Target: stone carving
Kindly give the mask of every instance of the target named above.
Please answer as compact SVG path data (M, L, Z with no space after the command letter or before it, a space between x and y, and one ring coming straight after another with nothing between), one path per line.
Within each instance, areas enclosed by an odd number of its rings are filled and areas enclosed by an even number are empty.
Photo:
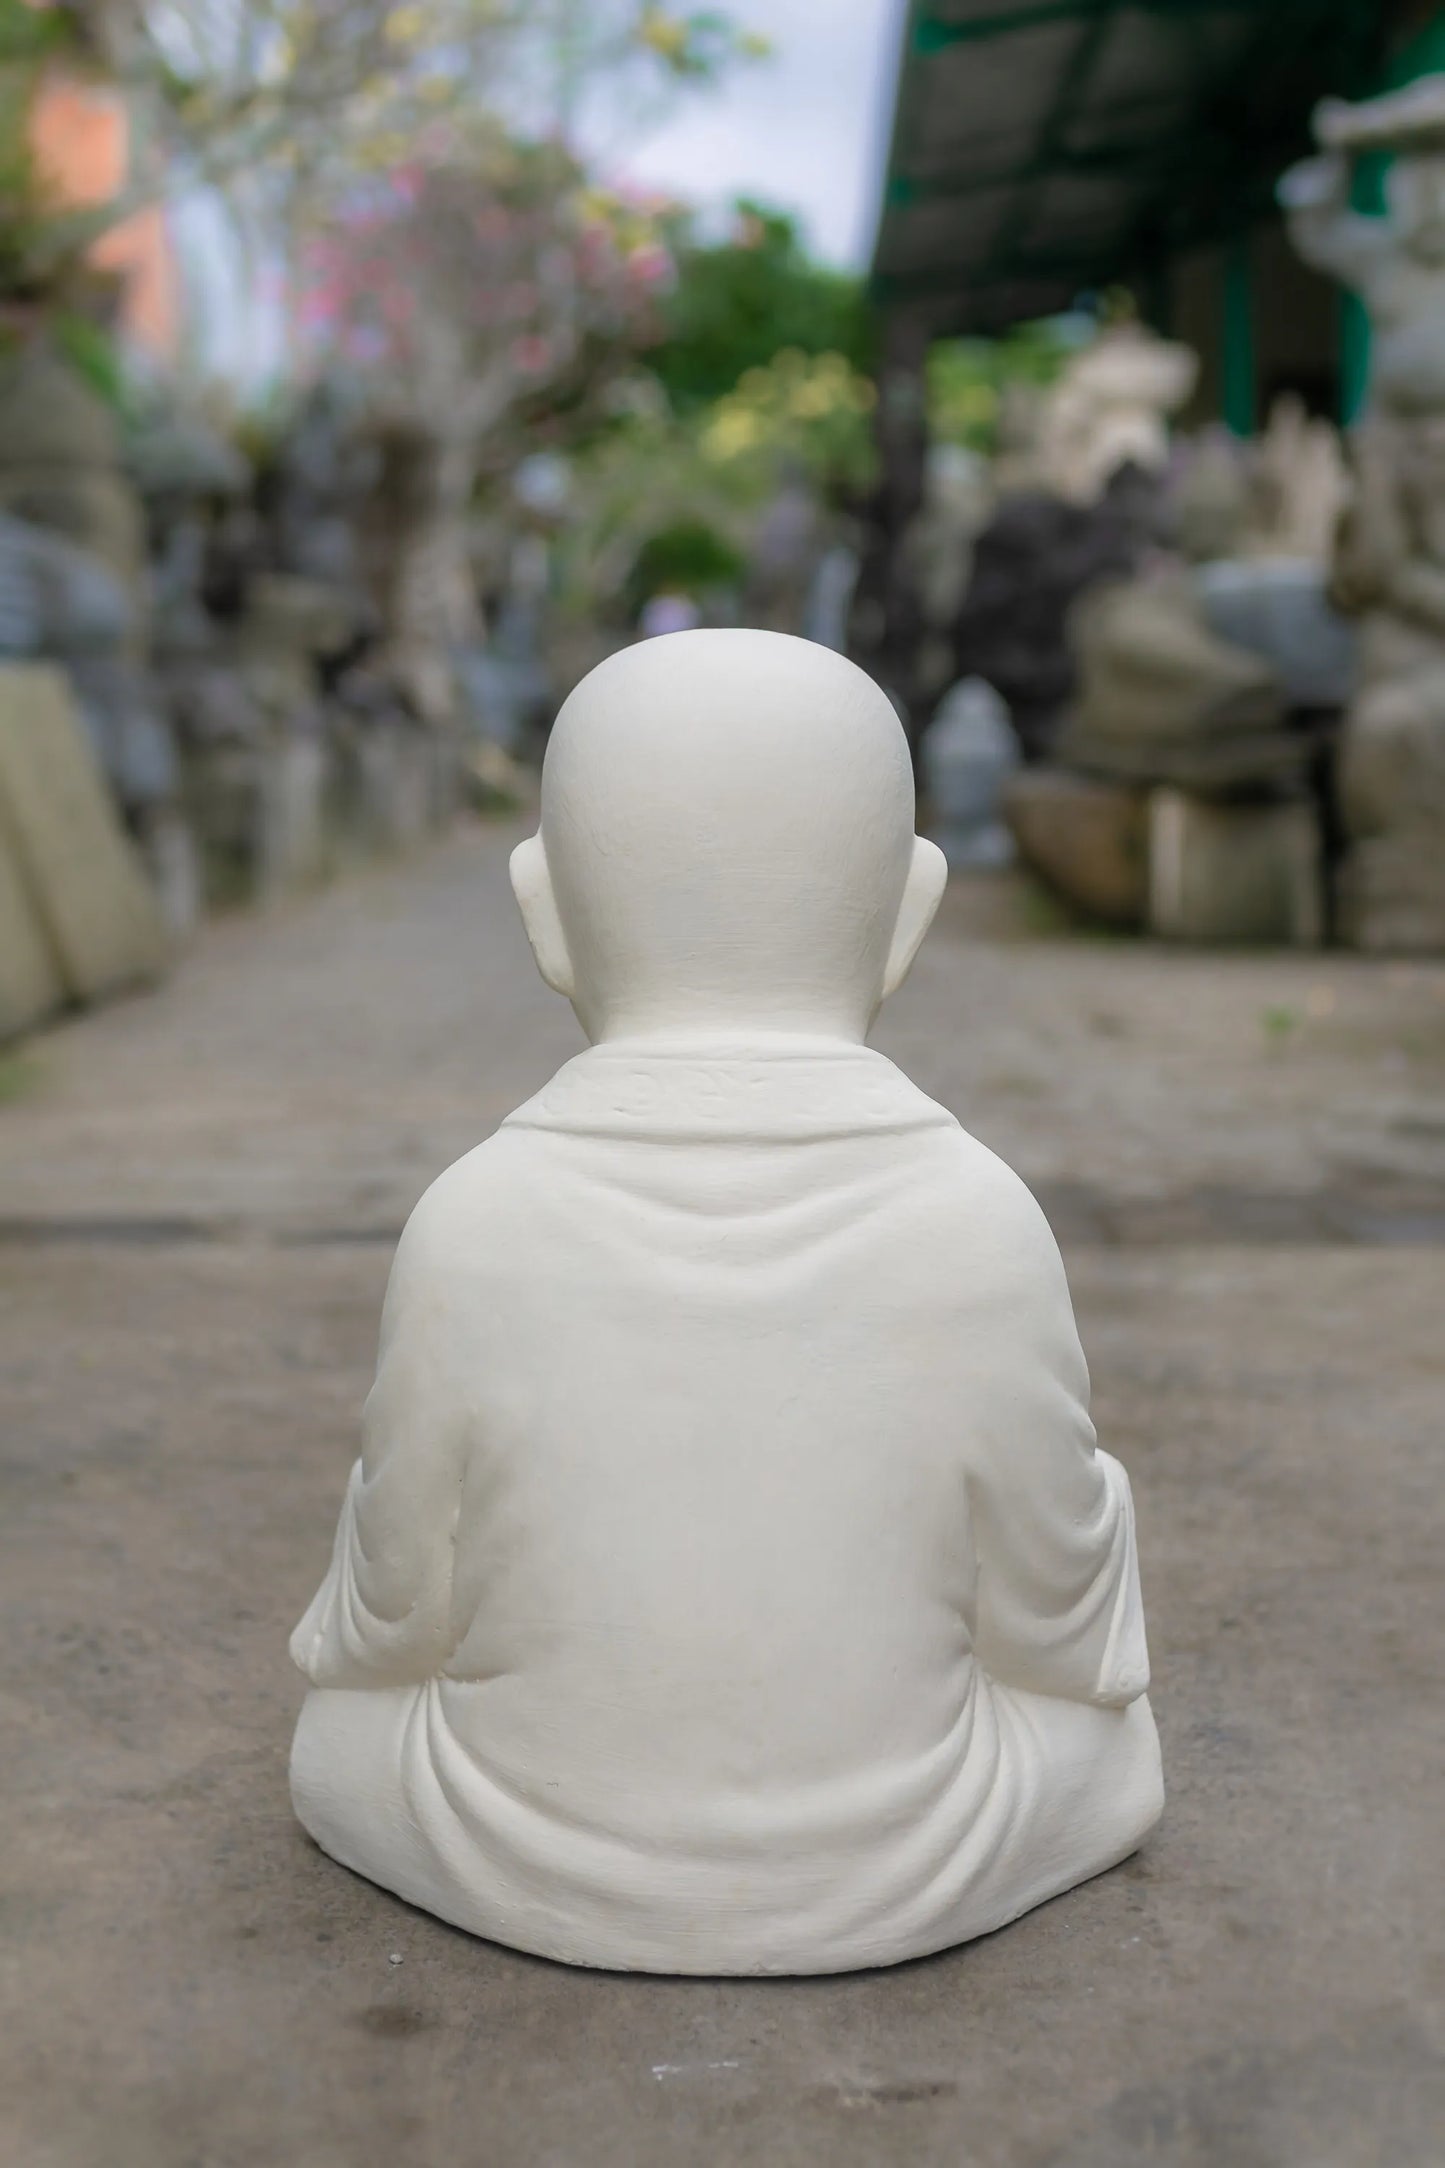
M1189 563L1204 564L1235 559L1245 549L1251 510L1251 480L1246 447L1223 424L1210 424L1182 443L1170 495L1171 539L1176 550Z
M1308 759L1308 742L1286 728L1283 686L1269 661L1212 633L1192 578L1182 571L1127 583L1100 586L1077 605L1069 622L1080 673L1080 699L1057 739L1056 754L1066 765L1111 780L1150 785L1168 782L1209 795L1302 784Z
M1310 416L1297 394L1283 393L1272 402L1266 426L1253 448L1249 476L1249 519L1243 541L1244 552L1257 557L1291 559L1323 567L1329 562L1350 485L1337 430L1325 419Z
M976 677L959 681L945 695L923 737L920 751L925 785L939 824L937 839L951 868L985 868L1007 864L1013 856L1012 836L1000 817L1001 796L1021 757L1006 706L993 687Z
M1107 782L1053 766L1037 765L1022 770L1007 783L1003 799L1004 812L1022 857L1064 901L1090 918L1122 930L1138 930L1145 920L1148 900L1148 798L1144 788Z
M1038 474L1041 485L1075 504L1097 503L1112 476L1127 464L1152 473L1163 470L1169 454L1168 419L1190 399L1198 373L1198 359L1188 347L1162 339L1139 324L1125 323L1107 329L1070 359L1044 401L1038 437Z
M1374 407L1395 414L1430 415L1445 408L1445 74L1426 76L1404 90L1352 105L1329 99L1317 109L1314 126L1324 154L1291 167L1278 185L1292 240L1302 256L1360 294L1371 319L1372 337L1370 393ZM1349 208L1352 155L1373 149L1395 153L1386 181L1388 215L1382 218L1358 213Z
M1351 441L1353 497L1339 536L1331 589L1336 605L1359 619L1359 688L1344 723L1337 789L1347 846L1339 875L1339 921L1346 938L1366 948L1428 950L1445 947L1445 447L1445 74L1352 107L1328 102L1316 116L1316 131L1326 155L1290 170L1279 187L1297 247L1361 295L1374 329L1370 411ZM1362 217L1348 209L1349 154L1366 149L1391 149L1385 218Z
M1245 443L1220 424L1209 425L1182 446L1172 487L1173 539L1181 554L1192 562L1285 560L1327 568L1349 484L1338 433L1328 421L1310 416L1300 398L1284 392L1273 402L1266 428L1256 439Z
M38 346L19 356L0 385L0 517L0 656L61 664L106 780L157 888L166 922L174 933L187 932L195 917L194 868L178 806L179 774L173 737L156 687L145 665L147 592L143 534L135 494L120 468L115 432L107 410L73 371Z
M1353 625L1330 605L1324 568L1301 557L1226 558L1197 568L1193 577L1208 628L1218 637L1271 663L1292 711L1327 711L1334 720L1350 698L1356 681L1356 640Z
M1125 577L1145 561L1160 531L1163 517L1162 493L1157 480L1131 464L1114 474L1100 504L1084 506L1038 491L1005 494L975 544L970 581L954 630L954 673L958 677L978 676L993 686L1004 700L1027 759L1045 757L1076 684L1076 663L1067 638L1068 613L1077 600L1098 582Z
M130 596L135 614L134 639L138 650L143 643L142 613L145 589L145 544L141 511L133 488L123 471L117 429L107 409L76 371L39 340L26 344L0 374L0 509L88 550L110 569Z
M905 528L899 544L907 579L917 602L920 636L913 677L917 698L926 705L936 704L953 680L953 632L969 585L975 540L991 512L992 489L986 467L976 455L952 443L931 446L926 466L924 502Z
M1358 430L1352 447L1355 493L1337 551L1332 591L1336 605L1359 620L1359 691L1347 715L1339 754L1337 780L1340 814L1350 842L1339 875L1339 916L1343 934L1361 947L1429 951L1445 947L1445 416L1374 419Z
M516 850L513 881L543 978L571 1001L592 1045L429 1190L403 1233L384 1310L379 1368L326 1579L291 1642L310 1687L292 1750L292 1794L303 1823L336 1859L465 1929L572 1963L682 1973L824 1972L896 1962L990 1930L1131 1852L1159 1815L1161 1791L1127 1477L1093 1442L1083 1361L1054 1239L1020 1181L863 1040L879 1004L907 972L944 886L941 854L915 837L909 748L888 699L843 657L784 635L695 631L637 644L602 663L565 703L546 754L540 834Z

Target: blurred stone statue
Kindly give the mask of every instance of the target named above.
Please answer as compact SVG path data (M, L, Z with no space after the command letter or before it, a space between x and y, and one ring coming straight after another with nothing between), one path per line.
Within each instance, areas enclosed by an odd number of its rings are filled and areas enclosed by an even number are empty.
M1041 490L1005 494L976 542L968 588L954 630L953 676L982 678L1003 697L1026 759L1045 758L1076 685L1076 664L1066 631L1069 612L1078 598L1099 581L1125 579L1147 559L1159 536L1162 514L1161 482L1130 463L1114 473L1099 504L1083 505Z
M363 509L371 502L378 482L376 447L363 436L357 406L332 378L321 378L307 390L261 482L262 503L270 531L276 570L345 587L358 580L358 527Z
M1282 393L1272 402L1266 427L1252 449L1249 480L1249 515L1244 540L1244 554L1302 560L1323 566L1329 563L1349 485L1338 433L1326 419L1311 417L1297 393Z
M1015 379L1001 386L995 426L991 479L997 495L1040 488L1039 453L1046 394L1041 386Z
M918 697L932 705L954 679L952 638L971 575L974 544L990 513L992 492L984 462L963 447L945 443L932 446L927 459L924 501L905 529L900 544L920 615L920 638L914 681Z
M1309 748L1284 728L1284 697L1276 671L1267 660L1212 632L1188 571L1169 568L1129 582L1102 585L1079 601L1070 616L1070 635L1079 670L1079 697L1055 745L1059 759L1084 773L1147 786L1167 782L1206 793L1298 784Z
M1039 427L1038 473L1041 484L1073 504L1097 503L1112 475L1127 464L1152 474L1163 470L1169 454L1168 418L1183 407L1192 393L1198 372L1197 358L1188 347L1162 339L1140 324L1124 323L1108 328L1071 358L1045 399Z
M758 629L796 633L802 626L816 570L827 543L818 495L801 463L785 463L776 491L761 512L752 537L744 601L747 622Z
M0 372L0 575L8 600L0 652L56 662L65 669L99 766L157 889L163 918L174 933L188 931L200 902L194 860L180 806L180 774L169 719L147 663L150 595L144 522L139 495L124 469L117 420L106 402L42 334L24 342Z
M1005 704L994 688L977 677L960 680L946 692L921 741L921 762L925 784L938 824L935 836L951 868L994 868L1011 862L1014 841L1000 814L1000 801L1007 781L1020 764L1020 752Z
M0 509L90 551L121 582L133 604L131 639L134 649L143 648L146 571L144 526L138 496L123 470L118 430L112 412L77 370L42 337L29 340L0 373Z
M1317 110L1314 126L1324 155L1295 165L1282 178L1278 191L1294 244L1303 257L1359 294L1369 314L1372 329L1371 406L1380 412L1425 414L1445 407L1445 73L1422 78L1404 90L1352 105L1328 99ZM1386 182L1387 216L1367 216L1350 209L1351 157L1366 150L1394 153Z
M1265 430L1246 443L1221 424L1210 424L1182 446L1172 487L1173 539L1181 555L1200 565L1228 559L1285 558L1324 567L1329 563L1338 522L1350 488L1338 431L1328 421L1310 415L1297 393L1283 392L1272 402Z
M1340 918L1345 937L1366 948L1422 950L1445 948L1445 75L1434 75L1402 91L1351 106L1329 101L1316 113L1316 133L1326 155L1290 169L1279 188L1299 251L1359 293L1369 312L1374 335L1369 411L1351 442L1353 497L1338 539L1331 591L1338 607L1360 619L1359 686L1343 731L1337 787L1347 848L1340 876ZM1390 150L1386 217L1363 216L1349 209L1350 155L1365 150Z
M1251 476L1244 444L1222 423L1210 423L1182 444L1171 494L1173 543L1187 562L1203 565L1235 558L1243 552L1251 515Z
M1430 950L1445 947L1445 417L1375 418L1360 431L1353 448L1354 498L1342 528L1331 588L1337 607L1359 618L1359 689L1349 714L1339 757L1339 808L1351 844L1341 876L1341 917L1345 933L1363 947Z

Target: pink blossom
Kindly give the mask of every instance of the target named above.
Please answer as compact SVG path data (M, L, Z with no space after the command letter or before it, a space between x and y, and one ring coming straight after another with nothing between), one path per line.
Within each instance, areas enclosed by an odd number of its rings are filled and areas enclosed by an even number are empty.
M548 340L538 334L528 334L514 340L510 349L511 359L521 373L530 376L540 375L546 368L551 359L551 347Z

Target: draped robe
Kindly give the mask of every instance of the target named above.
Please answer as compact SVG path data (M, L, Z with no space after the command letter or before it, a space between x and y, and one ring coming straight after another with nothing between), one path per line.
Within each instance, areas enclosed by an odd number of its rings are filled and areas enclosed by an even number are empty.
M1093 1441L1086 1373L1057 1246L1020 1180L875 1051L801 1039L738 1048L605 1044L584 1053L426 1193L400 1241L384 1310L378 1370L325 1581L291 1641L310 1688L292 1754L299 1817L335 1858L463 1928L555 1959L664 1972L823 1972L904 1960L989 1930L1128 1854L1157 1818L1162 1798L1127 1477Z

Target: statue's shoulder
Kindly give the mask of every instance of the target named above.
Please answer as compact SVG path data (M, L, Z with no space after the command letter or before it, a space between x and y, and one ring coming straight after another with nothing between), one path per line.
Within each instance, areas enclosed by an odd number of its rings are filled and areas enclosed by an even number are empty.
M475 1265L489 1256L504 1257L527 1213L528 1179L526 1139L503 1127L446 1168L426 1189L408 1217L398 1248L398 1259L419 1270L432 1266L447 1268L463 1260Z
M1056 1239L1041 1206L1024 1180L1007 1162L961 1126L930 1138L930 1178L926 1210L929 1237L952 1268L982 1278L1007 1300L1015 1297L1031 1280L1052 1286L1062 1269Z

